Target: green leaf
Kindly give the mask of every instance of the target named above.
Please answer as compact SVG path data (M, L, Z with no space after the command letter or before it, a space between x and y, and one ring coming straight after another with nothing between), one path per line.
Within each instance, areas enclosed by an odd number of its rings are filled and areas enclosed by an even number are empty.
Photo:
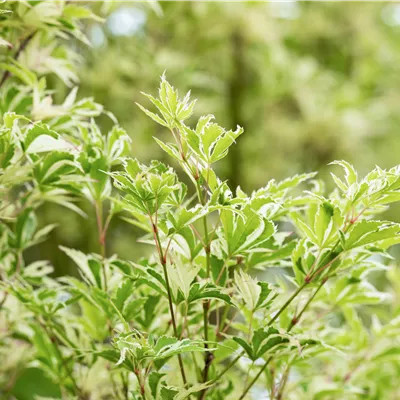
M78 171L77 165L75 162L74 157L71 153L53 151L46 155L41 161L41 162L34 167L34 175L39 184L44 186L62 184L62 178Z
M211 271L213 279L213 281L220 285L224 287L228 278L228 268L224 261L220 259L219 259L213 255L212 254L210 259L211 263Z
M178 161L181 161L181 157L180 153L178 149L175 145L169 143L165 143L158 139L159 138L154 137L154 139L156 142L161 148L163 150L170 156Z
M316 235L312 228L307 225L301 218L298 214L292 213L291 212L291 217L296 226L305 237L313 243L318 244L319 240Z
M275 298L278 294L268 283L264 282L258 282L258 284L261 288L261 292L259 294L258 300L255 307L256 311L258 309L265 308L269 308L271 304Z
M157 399L161 386L161 382L165 374L156 371L152 371L154 372L151 372L148 379L149 385L151 391L151 395L152 395L154 399Z
M143 305L146 303L147 299L146 297L141 297L136 299L135 299L126 303L122 313L126 321L130 321L134 319L142 310L143 309Z
M16 247L21 250L29 246L33 238L35 232L37 228L37 219L35 214L32 209L29 208L24 210L17 220L15 233L16 235Z
M154 349L156 354L152 357L155 361L161 359L188 352L203 352L208 350L204 346L204 342L200 340L195 340L185 339L179 340L174 337L161 336L156 343ZM210 352L214 349L209 349Z
M279 261L287 258L291 256L297 244L295 240L289 242L284 244L275 244L270 248L260 249L256 251L250 253L246 263L249 267L254 268L262 268L269 264L273 264L278 263L279 266Z
M400 225L395 223L384 221L362 220L354 224L352 228L348 233L345 241L345 245L347 250L371 244L389 239L396 239L400 240Z
M96 352L95 354L115 364L117 364L120 358L120 354L119 352L115 350L107 349L108 350L104 350ZM119 365L121 365L126 369L131 372L134 368L134 367L131 361L127 359L126 359Z
M173 263L168 263L167 267L171 288L175 298L179 297L178 296L178 291L180 291L185 299L189 299L191 291L192 283L198 274L200 268L192 263L188 264L184 263L182 259L174 259Z
M330 163L330 165L338 165L342 167L344 169L345 173L345 177L347 184L348 188L349 187L353 184L358 182L358 176L356 171L353 166L349 163L343 160L338 160L340 161L335 161Z
M220 160L226 156L230 147L243 132L242 127L237 127L236 131L227 131L217 124L210 121L214 118L211 114L200 118L195 131L185 126L183 133L188 144L198 157L208 164L214 163Z
M139 108L148 116L152 119L159 124L163 126L168 127L168 125L161 117L154 113L153 113L145 108L141 105L137 103L136 103Z
M35 73L29 70L13 59L9 59L9 63L3 63L5 62L0 63L0 69L2 69L6 71L8 71L14 76L21 80L22 82L28 86L32 87L36 84L37 80Z
M184 207L180 207L177 211L175 215L171 215L169 223L171 223L174 229L174 233L182 231L186 227L194 223L208 214L211 211L199 204L189 210Z
M103 279L102 268L104 268L100 260L91 255L87 255L78 250L67 248L63 246L60 246L60 249L69 257L74 261L79 268L82 278L90 285L96 286L100 288L104 285Z
M131 140L124 129L116 125L112 129L107 136L106 146L107 160L110 165L116 165L122 162L123 158L128 156L130 152Z
M173 400L182 400L190 398L191 394L200 392L208 388L214 384L211 382L207 382L205 383L201 383L193 385L188 389L184 390L179 390L178 394L176 394Z
M240 255L247 250L254 249L260 246L270 238L275 233L275 227L273 223L263 218L248 206L241 211L243 212L242 216L228 209L223 209L221 212L221 221L223 230L219 232L219 236L225 241L227 254L231 257L235 255Z
M63 8L63 15L68 18L77 19L92 19L101 22L103 21L103 19L97 16L89 9L82 6L81 6L69 4Z
M175 398L175 396L177 396L181 390L181 389L170 387L163 386L161 389L161 399L164 400L174 400Z
M312 172L310 173L298 174L288 178L284 179L283 181L277 182L274 180L269 181L265 189L260 189L260 194L264 192L273 194L285 192L298 186L302 183L307 181L311 179L317 175L317 172Z
M253 360L254 358L253 349L251 345L245 340L242 338L234 336L233 339L236 343L237 343L245 350L249 357L249 358Z
M228 131L223 134L216 143L209 161L213 163L223 158L227 155L229 147L233 144L238 137L243 133L243 128L239 127L234 131Z
M151 214L155 214L167 200L171 193L180 189L176 175L171 168L167 168L164 164L158 162L154 162L148 167L138 163L136 160L128 159L123 161L125 170L121 172L114 172L110 174L114 180L114 185L120 190L125 193L124 201L130 206L132 206L146 215Z
M215 299L220 300L224 302L229 305L233 304L232 303L229 295L224 293L223 288L214 285L209 283L203 286L199 283L196 283L191 286L189 296L187 300L188 303L194 302L203 299Z
M141 110L147 114L151 118L158 123L171 129L182 126L183 121L190 117L192 114L194 109L195 101L190 101L190 92L188 92L184 98L180 100L178 91L173 88L167 81L164 75L161 78L161 82L159 92L159 98L157 99L150 95L142 92L156 107L161 115L155 114L138 104Z
M132 295L134 284L132 280L127 279L121 283L116 292L114 300L114 303L121 312L123 308L126 300Z
M252 277L241 270L235 270L234 280L234 284L239 294L240 298L244 303L249 310L254 311L259 303L260 296L262 289L258 284L257 279Z
M256 330L253 334L252 340L253 354L253 361L263 356L267 352L276 346L290 342L287 338L282 337L278 330L272 327L269 327L266 329L261 328Z
M148 296L143 306L144 314L144 319L140 322L142 323L144 327L149 327L156 317L156 307L159 303L161 298L161 296L157 295L156 296L152 295Z

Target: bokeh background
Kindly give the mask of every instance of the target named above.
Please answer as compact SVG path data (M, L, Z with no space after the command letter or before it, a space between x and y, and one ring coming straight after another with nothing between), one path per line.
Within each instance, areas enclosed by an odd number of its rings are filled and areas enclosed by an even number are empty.
M79 45L79 97L91 96L113 113L132 138L132 154L144 163L155 158L170 162L154 141L153 136L163 137L168 134L139 110L135 102L149 106L140 91L153 93L157 91L160 76L165 70L168 80L183 93L191 88L192 96L199 99L192 121L204 114L214 114L218 122L229 129L241 124L245 130L229 157L218 165L220 178L229 180L232 189L239 185L248 192L265 185L271 178L280 179L301 172L320 170L320 177L330 182L328 163L336 159L351 161L362 174L377 165L386 168L400 163L400 3L323 2L177 2L152 3L128 2L91 3L97 12L106 18L106 23L88 22L85 29L92 44L91 48ZM60 224L50 239L37 250L53 262L61 274L68 268L68 262L54 244L61 244L90 252L97 251L94 218L84 219L64 209L50 206L42 211L42 223L58 220ZM108 238L108 254L115 252L122 258L135 259L146 253L146 246L136 243L140 232L117 218L112 224ZM69 89L54 78L53 86L61 102ZM104 133L112 126L111 118L103 116L98 121ZM399 220L399 208L393 208L387 218Z

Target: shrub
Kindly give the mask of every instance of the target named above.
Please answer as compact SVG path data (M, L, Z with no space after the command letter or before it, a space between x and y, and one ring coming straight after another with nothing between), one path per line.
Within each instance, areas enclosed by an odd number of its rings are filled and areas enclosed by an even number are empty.
M9 46L17 35L22 41L3 55L1 89L2 124L0 129L1 263L1 344L2 362L1 388L3 398L122 399L238 399L267 397L273 399L398 398L400 320L397 310L383 305L390 292L379 292L368 277L371 271L382 270L395 288L400 282L399 274L389 263L388 248L400 241L400 225L375 218L391 203L400 200L400 166L385 171L377 167L363 178L345 160L332 163L344 169L344 179L332 174L336 189L328 195L313 173L300 174L281 182L269 181L266 186L248 195L239 188L234 192L217 176L214 168L240 136L243 129L227 130L216 124L212 115L202 117L195 125L188 123L195 105L188 94L182 99L163 75L157 97L145 94L152 108L138 107L169 132L170 141L155 139L177 169L187 175L189 186L182 183L174 169L156 160L146 166L130 156L131 139L118 124L104 135L93 120L105 111L91 99L76 100L74 88L62 105L53 105L43 75L54 71L66 84L75 81L74 56L68 43L57 48L52 41L72 35L85 42L77 20L96 17L86 8L61 2L8 3L1 13L2 46ZM79 205L89 201L97 217L99 253L86 254L77 249L60 247L75 263L81 279L71 276L53 277L53 267L43 259L27 265L23 252L47 238L55 225L38 228L37 210L46 202L59 204L85 216ZM122 260L106 251L109 222L118 216L144 230L143 240L155 249L148 258L132 261ZM51 390L19 395L18 373L32 369L41 371L41 378L52 382ZM37 51L44 55L43 65L32 62Z

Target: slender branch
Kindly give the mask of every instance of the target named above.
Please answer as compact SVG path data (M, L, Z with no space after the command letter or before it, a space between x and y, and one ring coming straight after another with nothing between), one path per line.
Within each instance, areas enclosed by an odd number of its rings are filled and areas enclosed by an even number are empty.
M169 240L166 248L164 257L167 258L170 246L174 236L174 233L170 238Z
M304 283L300 286L298 288L273 317L267 324L269 327L291 303L314 278L317 275L324 269L328 267L338 258L340 254L318 270L314 272L311 277L306 278ZM239 400L243 399L244 397L257 380L261 375L265 369L272 358L272 355L267 361L265 365L261 368L259 372L246 388ZM305 310L314 298L320 289L326 281L324 278L321 285L317 289L313 296L309 300L304 307L300 313L298 318L293 320L292 321L288 331L289 332L296 323ZM324 259L334 252L338 244L336 244Z
M265 370L272 359L272 356L270 356L266 361L262 368L261 368L257 374L249 384L247 385L239 399L240 400L244 399L246 395L248 392L258 379Z
M190 226L197 237L200 241L204 248L206 247L206 243L204 242L202 237L195 227L194 224L191 224Z
M305 279L305 281L293 294L285 303L268 323L267 325L270 326L279 316L292 302L300 293L314 278L317 275L325 269L329 267L340 255L340 254L318 270L314 272L311 277ZM318 292L322 287L325 283L327 279L324 279L320 285L314 293L307 302L305 306L300 313L299 316L294 318L291 322L288 331L289 332L298 321L309 305L315 297ZM272 358L272 355L256 376L246 388L239 400L243 399L244 397L260 376L267 366L269 362ZM338 244L336 244L324 259L334 252Z
M211 267L210 241L208 231L208 223L206 214L203 218L204 238L205 245L204 248L206 255L206 273L208 279L210 277ZM207 351L208 349L208 328L209 310L211 302L212 301L208 300L203 303L203 310L204 332L204 336L205 342L204 346ZM205 355L203 375L203 383L207 382L209 370L213 359L214 358L211 352L206 351ZM199 179L196 179L197 191L199 200L204 207L205 204L205 200L203 196ZM207 391L207 389L205 389L201 392L200 399L204 399Z
M15 269L16 274L19 274L21 270L21 267L23 267L24 263L22 252L22 250L18 250L17 252L17 256L16 271Z
M225 261L215 281L215 283L217 286L223 274L227 267L228 263L230 259L230 256L228 256Z
M178 131L176 134L172 128L171 131L180 150L181 154L183 168L188 174L191 179L195 184L197 195L200 202L203 206L206 204L206 193L203 194L203 189L200 183L200 176L198 166L196 166L194 172L183 151L182 140L181 136ZM208 336L209 312L211 301L209 300L203 302L204 341L205 340L204 346L206 350L205 354L203 374L203 382L207 382L209 369L213 359L212 353L208 351ZM204 240L200 238L201 244L202 242L206 255L206 275L208 280L210 278L211 270L211 256L210 247L214 232L211 237L209 237L207 216L203 216ZM204 399L207 391L205 388L200 395L200 399ZM207 167L207 186L210 169L209 164ZM193 231L200 237L194 228Z
M168 273L167 268L167 264L166 266L167 261L162 248L161 242L157 225L153 221L151 214L149 212L149 216L153 231L154 238L159 255L160 262L162 266L165 280L166 284L169 306L170 313L175 337L179 340L174 310L173 307L172 296ZM186 387L187 385L187 381L181 354L178 354L178 358L180 370L183 382Z
M205 215L203 218L204 231L205 239L206 247L205 245L206 259L206 268L207 278L211 277L210 276L211 268L211 260L210 247L210 243L208 235L208 230L207 219Z
M95 205L96 215L98 234L98 240L100 249L100 253L103 259L102 271L105 291L107 292L108 288L105 262L106 250L106 234L109 223L106 222L107 225L103 225L103 204L101 201L97 201Z
M339 258L342 253L339 254L326 264L321 267L310 276L309 281L310 282L318 275L324 271L324 270L328 268Z
M275 368L271 368L270 370L271 378L270 396L270 399L273 400L275 397Z
M279 386L278 392L276 398L276 400L282 400L285 387L288 380L290 369L291 365L289 364L286 369L282 378L281 382Z
M247 340L250 341L251 336L252 332L252 327L254 312L254 310L252 310L250 315L249 324L248 336Z
M318 262L322 251L322 249L319 249L317 256L316 256L314 261L308 272L308 275L311 275L314 271L314 269Z
M242 351L216 376L211 382L211 386L212 385L219 381L221 377L227 373L239 360L245 353L246 352Z
M268 323L267 325L269 326L273 324L275 321L280 315L292 302L308 284L308 283L306 280L302 285L298 287L298 288L292 295L279 310L274 316Z
M121 378L123 386L123 389L125 400L128 400L129 396L129 381L128 376L129 372L127 372L127 376L125 376L124 372L121 372Z
M2 309L6 301L9 294L9 293L10 292L6 291L5 290L3 298L0 303L0 310Z
M221 223L221 215L219 215L219 218L217 224L215 224L215 226L212 232L211 233L209 240L211 242L215 235L218 228Z
M26 47L32 39L36 33L36 31L34 31L23 40L20 45L13 58L15 59L13 60L18 60L19 57L21 53ZM11 75L11 72L9 71L5 71L0 81L0 88L2 87L7 80Z
M109 212L109 213L104 224L103 229L102 235L102 239L106 245L106 235L110 224L113 216L112 212Z
M316 271L310 276L306 276L305 282L301 285L285 303L270 321L267 325L270 326L279 316L291 303L300 293L314 278L316 276L325 269L332 265L335 260L341 255L339 254L332 260ZM299 320L319 291L329 278L329 277L324 278L314 293L307 302L294 321L292 321L288 329L288 333ZM246 388L239 399L240 400L244 399L244 398L248 392L265 370L273 357L271 355L266 361L266 362L257 374ZM334 251L341 241L338 241L333 247L329 253L325 256L323 260L327 259ZM352 219L351 223L355 223L365 210L363 210L357 217ZM237 362L240 357L238 357L229 365L229 369ZM216 379L220 379L219 375ZM345 230L346 231L348 227L346 227Z
M121 400L120 392L115 381L113 374L111 372L109 373L110 377L110 381L112 385L115 397L119 400Z
M298 315L294 316L289 325L287 332L290 332L293 327L297 324L304 313L310 304L314 299L320 290L326 282L329 279L327 278L325 279L322 280L322 281L315 291L310 297L306 303L303 308Z
M186 330L186 337L189 338L188 320L187 315L188 317L188 309L189 307L187 302L185 302L185 313L183 317L182 327L182 331L180 337L180 339L182 339L184 335L184 334Z
M223 332L225 321L228 315L229 311L229 307L225 306L224 308L224 312L223 313L219 324L218 325L216 335L218 337L220 331L222 331Z
M145 385L142 377L141 370L137 368L135 368L134 372L137 378L140 389L140 393L143 400L145 400Z
M38 320L39 323L45 331L50 340L53 344L53 346L61 362L61 364L64 368L73 385L75 392L78 396L82 396L82 392L77 383L75 379L71 370L69 369L68 365L68 361L63 355L61 350L58 345L56 338L56 336L51 326L42 323Z
M228 322L222 330L221 333L226 333L226 332L232 324L234 320L234 319L239 311L240 310L235 310L235 311L232 316Z
M269 322L267 325L270 326L279 316L291 303L306 286L307 286L308 282L307 281L301 286L300 286L286 302ZM239 399L242 400L264 371L268 365L272 358L272 356L270 356L264 365L253 379L247 386ZM321 284L320 286L311 298L307 303L306 306L308 306L316 295L318 291L322 286ZM300 312L297 321L304 312L306 307ZM288 331L289 332L296 323L292 323Z
M208 345L208 320L209 316L208 314L210 305L210 301L208 300L203 302L203 314L204 332L204 336L205 340L204 347L208 350L209 346ZM206 382L208 378L208 374L211 363L214 357L213 356L211 352L207 351L206 351L205 356L205 363L203 373L203 382Z

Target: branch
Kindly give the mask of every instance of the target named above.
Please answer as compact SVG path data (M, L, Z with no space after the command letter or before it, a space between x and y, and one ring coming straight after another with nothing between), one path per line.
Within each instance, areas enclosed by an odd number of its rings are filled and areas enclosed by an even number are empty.
M21 53L26 47L32 39L36 33L38 31L34 31L22 41L17 51L14 56L14 60L17 61ZM11 75L11 72L9 71L5 71L0 82L0 88L2 87L7 80Z
M172 300L172 296L167 268L167 261L163 251L159 234L157 225L154 222L150 212L148 212L153 231L154 238L159 256L160 261L163 269L167 292L170 312L174 333L175 337L179 340L180 339L178 334L175 316ZM180 370L183 382L186 388L187 384L187 381L181 354L178 354L178 358Z

